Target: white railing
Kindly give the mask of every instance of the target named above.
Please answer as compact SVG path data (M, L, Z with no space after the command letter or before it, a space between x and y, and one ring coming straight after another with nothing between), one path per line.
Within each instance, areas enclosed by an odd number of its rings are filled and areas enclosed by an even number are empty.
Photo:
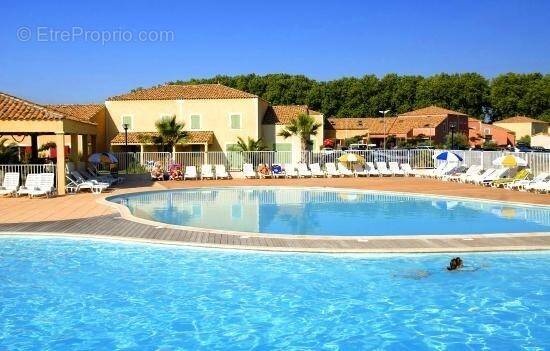
M128 170L129 172L140 173L149 172L156 162L160 162L166 170L172 162L186 166L191 165L199 167L205 164L224 164L229 171L241 171L243 163L251 163L255 166L261 163L272 164L296 163L300 162L324 164L330 162L337 162L338 158L347 152L358 154L364 157L366 161L373 162L382 161L388 162L409 163L414 168L434 168L440 161L434 161L433 156L444 150L409 149L393 149L391 150L358 150L319 152L304 151L296 155L289 151L280 152L272 151L242 152L238 151L190 152L174 152L115 153L119 161L119 169L123 171ZM481 165L485 169L493 167L492 161L505 154L512 154L527 160L528 166L535 175L544 172L550 172L550 153L513 153L505 151L494 151L454 150L453 152L462 157L466 166Z
M20 177L20 183L24 184L25 181L28 174L37 173L56 173L56 164L0 164L0 180L3 180L4 174L10 172L14 172L19 173Z

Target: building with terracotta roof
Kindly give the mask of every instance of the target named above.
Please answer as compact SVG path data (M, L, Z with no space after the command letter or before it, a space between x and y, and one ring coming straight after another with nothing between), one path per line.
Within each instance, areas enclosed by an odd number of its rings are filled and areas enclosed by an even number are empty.
M471 147L476 148L481 148L487 142L491 141L500 147L515 146L516 142L515 133L512 131L497 125L484 123L480 120L473 118L468 118L469 130L469 142Z
M468 116L460 112L450 110L434 106L428 107L404 113L394 117L328 118L325 124L325 136L336 140L338 144L342 144L345 139L355 137L359 137L366 143L374 143L381 146L385 137L392 136L397 139L406 141L412 139L430 141L436 143L442 143L453 128L456 133L460 133L468 135Z
M537 120L526 116L514 116L498 121L494 122L493 125L502 127L514 132L518 140L526 136L532 137L537 134L548 134L549 123L545 122L541 120Z
M105 103L107 112L106 137L112 149L116 151L124 150L125 140L123 124L128 125L128 144L131 151L157 151L158 147L147 141L149 136L156 131L155 122L164 117L175 116L177 120L184 123L188 136L184 143L175 147L175 151L226 151L234 148L239 137L245 140L249 138L256 140L261 137L268 149L299 152L300 144L298 138L281 139L277 134L288 122L302 113L313 115L322 123L323 117L320 113L309 110L307 106L270 106L268 102L255 95L219 84L200 84L196 85L167 85L139 90L109 98ZM314 149L318 149L322 143L323 131L318 134L313 141Z

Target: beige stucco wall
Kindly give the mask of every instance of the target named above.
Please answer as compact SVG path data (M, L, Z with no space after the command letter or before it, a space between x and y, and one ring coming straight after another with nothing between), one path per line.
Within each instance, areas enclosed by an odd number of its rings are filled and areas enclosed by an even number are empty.
M177 120L185 123L185 129L190 130L191 124L190 115L201 115L200 130L214 131L214 143L209 147L209 151L224 151L227 144L235 144L238 136L246 140L249 137L256 139L260 136L259 132L261 120L267 106L261 99L255 98L247 99L216 99L176 100L132 101L105 101L108 112L107 125L107 139L111 140L116 134L123 132L122 126L122 117L126 115L132 116L133 129L128 132L156 132L155 122L164 116L176 116ZM241 114L241 129L230 129L230 115L235 113Z
M495 122L494 125L505 128L511 131L515 132L516 140L517 140L527 135L532 136L541 133L548 133L548 124L542 122L540 123L534 123L530 122L524 123L513 123L499 122Z
M531 146L536 146L543 147L546 149L550 149L550 135L546 134L540 134L532 136L531 141Z
M292 144L293 160L300 160L301 148L301 143L299 137L295 136L286 139L278 134L285 128L285 125L264 124L261 129L262 133L262 139L267 147L272 151L274 144L283 143L288 143ZM316 136L312 136L311 140L315 141L312 150L317 153L322 147L324 138L324 132L323 127L320 127ZM323 121L323 115L310 115L314 118L322 125Z

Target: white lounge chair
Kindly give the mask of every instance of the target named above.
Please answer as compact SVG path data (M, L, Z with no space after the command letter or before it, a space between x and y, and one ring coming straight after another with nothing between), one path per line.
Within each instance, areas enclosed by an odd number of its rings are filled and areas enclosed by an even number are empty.
M108 183L111 185L119 183L119 181L115 178L110 175L102 175L96 176L92 174L89 170L79 170L79 173L87 180L94 180L101 183Z
M214 175L212 165L210 164L203 164L201 167L201 179L214 179Z
M467 182L470 183L474 184L478 184L482 183L484 179L489 177L490 175L496 171L494 168L489 168L480 174L472 176L467 178Z
M438 164L436 168L428 170L427 171L422 173L421 176L424 177L434 177L440 174L442 170L446 167L447 163L445 162L440 162L442 163Z
M284 168L279 164L273 164L271 167L271 176L274 178L286 177L285 176Z
M295 165L288 163L286 164L284 164L284 169L285 177L288 178L298 177L298 173L297 173Z
M457 162L448 162L446 163L445 163L444 167L437 172L434 172L431 177L439 179L441 179L444 177L454 173L456 169L460 167Z
M402 163L400 166L405 176L415 176L419 174L415 169L414 171L409 163Z
M111 184L107 182L102 182L95 180L90 180L85 178L81 175L79 171L74 170L69 173L80 183L84 183L88 182L101 187L105 188L105 189L109 187Z
M481 170L481 166L479 165L472 165L463 173L444 176L444 180L462 182L469 177L479 174Z
M546 181L550 177L550 173L542 172L536 176L531 180L521 180L515 181L505 185L505 188L515 190L515 189L519 190L523 190L527 188L535 185L538 183L542 183Z
M310 164L309 167L311 171L312 177L325 177L325 172L322 171L320 167L319 163L312 163L314 164Z
M297 164L298 177L301 178L311 177L312 176L312 172L308 169L306 164L304 163L301 163Z
M19 187L19 184L20 176L18 172L8 172L4 174L4 178L2 184L2 186L0 186L0 196L9 195L15 195Z
M531 191L542 193L546 193L550 192L550 179L546 179L546 180L539 182L530 185L525 187L526 190Z
M397 162L390 162L388 163L389 167L389 171L391 171L394 176L405 176L405 172L401 169L400 170L399 166Z
M380 177L381 175L380 171L377 169L376 168L373 162L366 162L366 169L368 172L370 177L371 176L376 176Z
M369 172L360 164L356 164L354 165L354 169L353 171L355 176L358 177L364 176L367 177L369 176Z
M215 164L215 178L218 179L228 179L229 177L229 175L227 171L226 170L225 165L221 164L217 164L216 166Z
M335 163L326 163L325 165L327 177L340 177L342 176L341 172L337 170L336 165Z
M100 194L101 192L109 187L109 185L105 183L102 183L87 181L80 177L77 179L73 174L67 174L66 176L67 182L66 186L68 189L71 188L74 190L74 193L78 193L83 189L89 189L92 193L96 194Z
M338 171L345 177L353 177L354 175L354 173L350 170L342 163L338 163L337 166Z
M378 161L377 163L376 161L376 167L382 176L391 176L393 175L391 171L387 168L386 163L387 162L382 162Z
M257 174L255 170L254 169L253 165L249 163L245 163L244 165L243 163L243 174L245 179L248 178L257 178Z
M55 173L40 173L40 183L38 187L31 189L28 195L31 197L45 195L47 198L55 192L54 180L55 180Z
M41 179L41 177L39 173L30 173L29 175L28 173L23 187L22 185L16 193L16 196L23 195L28 195L32 189L33 190L38 189L40 185Z
M510 168L503 167L497 169L478 183L476 184L478 184L486 186L491 186L494 181L503 178L510 172Z
M198 179L198 175L197 171L196 166L187 166L185 167L184 180L189 179Z

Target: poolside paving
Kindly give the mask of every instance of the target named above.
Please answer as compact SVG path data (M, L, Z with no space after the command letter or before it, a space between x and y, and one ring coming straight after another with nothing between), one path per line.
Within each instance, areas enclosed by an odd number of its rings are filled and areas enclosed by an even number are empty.
M533 233L503 236L480 236L470 235L463 237L440 236L436 237L371 237L367 239L348 238L325 238L238 234L200 230L185 230L164 225L152 225L121 216L117 210L98 201L106 196L128 192L181 188L223 186L259 186L263 185L328 187L379 190L478 198L536 204L550 205L550 195L533 194L499 189L490 189L477 186L443 182L429 179L409 178L329 178L316 179L216 180L153 183L140 181L128 183L122 187L106 194L98 195L83 193L47 199L0 198L0 233L9 233L95 237L208 247L284 251L329 252L453 252L476 251L533 250L550 249L550 235L546 233Z

